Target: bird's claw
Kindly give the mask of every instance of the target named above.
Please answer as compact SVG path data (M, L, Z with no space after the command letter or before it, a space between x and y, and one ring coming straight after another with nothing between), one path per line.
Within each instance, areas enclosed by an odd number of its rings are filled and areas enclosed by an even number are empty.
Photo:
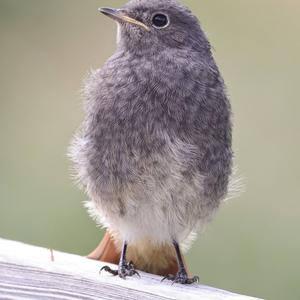
M191 278L189 278L186 272L178 272L176 276L171 274L167 276L162 279L162 283L165 280L169 280L173 282L172 284L173 284L177 283L186 285L190 284L197 283L201 280L200 279L198 276L195 276Z
M118 276L123 279L126 279L126 277L131 277L135 275L139 276L140 278L140 274L136 271L132 262L128 262L130 263L125 263L119 266L118 270L114 270L109 267L110 266L105 266L101 268L100 273L104 270L105 271L113 275L114 276Z
M114 270L109 267L109 266L105 266L101 268L99 272L100 275L102 271L108 272L109 273L115 276L119 275L118 274L118 270Z

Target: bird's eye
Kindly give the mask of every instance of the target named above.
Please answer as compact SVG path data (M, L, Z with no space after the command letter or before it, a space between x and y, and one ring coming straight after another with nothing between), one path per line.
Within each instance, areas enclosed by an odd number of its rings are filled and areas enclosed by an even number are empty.
M152 23L155 28L159 28L159 29L167 27L169 24L169 19L167 15L160 13L158 13L154 15L152 19Z

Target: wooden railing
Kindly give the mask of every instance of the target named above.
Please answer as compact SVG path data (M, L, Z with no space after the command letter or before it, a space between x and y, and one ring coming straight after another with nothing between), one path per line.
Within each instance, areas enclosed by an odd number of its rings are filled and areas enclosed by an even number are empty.
M92 299L124 299L128 300L135 299L147 300L154 299L178 299L191 300L195 299L208 300L227 300L231 299L238 300L255 300L255 298L240 295L210 287L196 284L189 286L184 286L176 284L173 285L169 282L161 282L161 277L143 273L140 273L142 278L134 277L125 280L103 273L99 277L99 271L103 264L79 256L27 245L17 242L0 239L0 299L36 299L40 300L47 299L75 299L79 300Z

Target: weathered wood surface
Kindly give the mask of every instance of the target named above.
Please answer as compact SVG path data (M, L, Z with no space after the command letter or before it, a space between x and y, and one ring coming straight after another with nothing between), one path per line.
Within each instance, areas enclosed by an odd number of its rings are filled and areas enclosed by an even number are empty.
M99 277L99 271L103 264L78 256L27 245L17 242L0 239L0 299L73 299L124 299L128 300L135 299L152 300L159 299L188 299L215 300L256 300L253 298L235 294L225 291L201 285L183 286L176 284L173 285L169 282L162 282L160 277L147 274L141 272L141 279L135 277L125 280L103 273Z

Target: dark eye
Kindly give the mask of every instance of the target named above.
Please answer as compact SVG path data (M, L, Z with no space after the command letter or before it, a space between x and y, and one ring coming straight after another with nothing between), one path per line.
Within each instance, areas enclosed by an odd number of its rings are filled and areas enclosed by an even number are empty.
M160 13L156 14L155 14L152 19L153 26L157 28L164 28L168 26L169 24L169 19L167 15Z

